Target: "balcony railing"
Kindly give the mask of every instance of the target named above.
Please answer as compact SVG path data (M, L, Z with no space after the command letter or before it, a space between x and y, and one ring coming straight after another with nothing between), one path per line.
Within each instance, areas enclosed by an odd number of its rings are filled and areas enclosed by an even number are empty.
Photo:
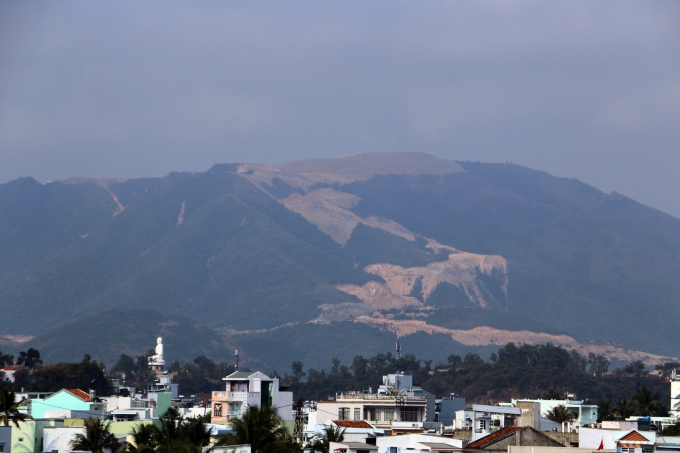
M149 408L149 401L145 401L133 400L131 402L131 409L144 409Z
M247 402L254 399L259 400L262 395L258 392L239 392L217 391L213 391L212 396L213 400L218 401L236 401Z
M426 402L428 397L424 396L390 395L384 395L372 393L371 394L361 393L336 393L336 400L359 400L382 401L396 401L397 398L403 401L419 401Z

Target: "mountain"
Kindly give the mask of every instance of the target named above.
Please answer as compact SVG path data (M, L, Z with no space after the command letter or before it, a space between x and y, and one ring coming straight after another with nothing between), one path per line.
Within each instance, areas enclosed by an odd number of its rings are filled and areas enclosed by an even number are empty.
M240 346L232 342L208 328L181 316L162 313L147 309L111 309L86 317L74 320L44 333L22 344L20 350L26 350L31 347L40 351L43 358L51 363L60 362L79 362L85 354L91 354L94 360L102 361L110 366L116 363L122 353L134 357L145 354L151 349L155 348L157 337L162 337L165 348L165 358L168 363L172 361L189 361L200 355L231 363L234 363L234 350L239 349L240 363L246 366L264 366L261 362Z
M680 309L680 220L618 194L606 194L582 182L514 165L448 161L421 153L370 153L331 159L313 159L276 166L252 164L219 164L203 173L174 173L162 178L111 180L80 178L41 184L27 177L0 186L0 335L40 335L75 320L112 309L142 308L184 317L234 339L271 366L284 371L296 357L306 357L306 366L327 366L330 357L350 358L357 350L366 355L392 348L397 337L423 358L442 359L452 352L473 348L483 352L509 341L532 343L548 341L586 353L603 353L623 361L641 357L650 363L675 355L676 330L672 322Z

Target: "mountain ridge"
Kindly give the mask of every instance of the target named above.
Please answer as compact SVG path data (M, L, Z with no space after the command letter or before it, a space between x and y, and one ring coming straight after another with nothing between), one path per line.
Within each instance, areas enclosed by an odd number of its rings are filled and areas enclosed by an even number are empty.
M165 177L130 180L80 178L41 185L27 180L0 185L0 212L11 216L0 222L0 249L16 257L24 247L31 253L16 262L0 255L0 309L12 323L0 321L0 334L38 335L72 317L92 315L111 307L141 307L179 314L218 330L235 334L241 343L269 338L278 327L292 338L309 325L346 326L355 319L372 328L353 330L371 344L371 329L378 335L391 315L420 327L412 334L431 335L438 330L436 318L427 318L434 307L461 314L478 310L467 330L483 327L493 312L508 313L507 325L558 328L581 345L615 343L620 351L642 350L655 360L675 352L639 331L623 331L616 327L641 319L637 313L644 306L647 321L673 339L672 317L678 312L680 288L673 277L680 269L680 220L617 194L606 194L584 183L514 165L448 161L419 153L396 154L380 153L301 161L275 166L251 164L218 164L202 173L173 173ZM23 240L13 241L14 231L31 221L43 227L35 233L27 229ZM28 218L22 206L38 205ZM50 313L50 321L33 313Z

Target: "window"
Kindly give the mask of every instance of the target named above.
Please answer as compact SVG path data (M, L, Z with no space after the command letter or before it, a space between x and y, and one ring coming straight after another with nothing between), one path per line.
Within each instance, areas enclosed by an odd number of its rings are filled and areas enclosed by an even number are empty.
M398 447L388 447L388 453L398 453Z
M361 409L359 408L355 408L354 411L354 420L361 420Z
M394 421L395 419L395 410L392 408L385 408L384 411L384 420L387 421Z
M654 447L650 445L643 445L642 450L643 453L653 453L654 451Z
M364 419L370 421L376 421L376 412L375 408L365 408L364 411Z
M221 417L222 416L223 404L221 403L214 403L213 413L212 415L217 417Z
M417 422L418 420L418 414L419 410L418 408L410 407L405 407L401 409L401 421L408 422Z
M0 452L4 452L5 451L4 446L6 444L2 443L4 444L0 444Z
M339 412L338 417L339 420L350 420L350 408L339 408Z

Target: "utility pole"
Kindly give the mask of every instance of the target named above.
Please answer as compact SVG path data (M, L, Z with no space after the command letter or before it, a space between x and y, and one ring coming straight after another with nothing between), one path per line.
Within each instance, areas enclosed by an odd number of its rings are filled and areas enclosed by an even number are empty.
M235 351L235 370L238 371L239 369L239 351L237 348Z
M304 444L303 443L303 413L304 401L302 397L300 398L295 406L295 422L293 434L293 440L300 445Z

